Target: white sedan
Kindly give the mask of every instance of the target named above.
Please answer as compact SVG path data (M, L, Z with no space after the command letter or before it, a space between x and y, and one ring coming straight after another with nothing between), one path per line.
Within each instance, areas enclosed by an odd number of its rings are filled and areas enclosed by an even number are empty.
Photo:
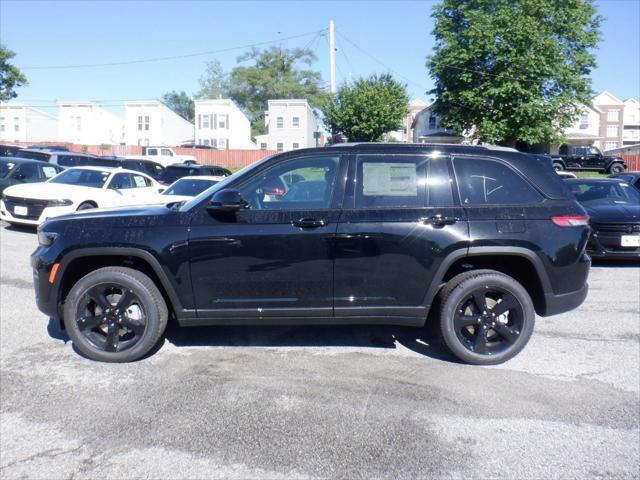
M189 200L193 198L212 186L225 179L227 177L217 176L206 176L188 176L180 178L167 187L162 193L153 193L147 197L139 197L140 204L148 204L161 203L165 204Z
M147 197L162 190L162 186L149 176L132 170L97 167L77 167L67 169L44 183L15 185L4 190L0 204L0 219L12 224L30 225L37 226L49 218L86 209L134 205L140 204L140 198Z

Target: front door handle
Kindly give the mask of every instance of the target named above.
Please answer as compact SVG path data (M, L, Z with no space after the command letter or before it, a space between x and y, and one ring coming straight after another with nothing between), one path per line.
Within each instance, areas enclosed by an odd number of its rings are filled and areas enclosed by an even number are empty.
M433 225L435 227L442 227L446 225L450 225L455 224L459 219L455 217L446 217L442 215L438 214L430 217L421 218L420 221L425 224Z
M294 221L292 223L293 226L301 228L314 228L323 227L327 225L326 221L322 219L306 218L302 218Z

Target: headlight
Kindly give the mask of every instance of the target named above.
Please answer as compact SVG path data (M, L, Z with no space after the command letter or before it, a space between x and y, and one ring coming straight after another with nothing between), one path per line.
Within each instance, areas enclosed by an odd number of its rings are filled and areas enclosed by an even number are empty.
M50 206L68 206L73 204L72 200L68 199L64 199L60 200L48 200L47 205Z
M48 246L52 244L54 242L58 235L57 233L43 231L39 229L38 229L37 233L38 241L41 246Z

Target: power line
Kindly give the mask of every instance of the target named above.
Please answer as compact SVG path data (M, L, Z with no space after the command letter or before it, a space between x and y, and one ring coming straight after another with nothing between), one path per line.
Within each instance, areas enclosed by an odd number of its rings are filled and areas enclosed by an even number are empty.
M318 34L326 30L326 28L323 29L282 38L250 44L209 51L179 55L141 59L126 61L87 64L65 65L35 66L20 67L24 70L42 70L65 69L88 68L128 65L166 61L222 53L231 51L244 49L271 44L277 42L285 41Z

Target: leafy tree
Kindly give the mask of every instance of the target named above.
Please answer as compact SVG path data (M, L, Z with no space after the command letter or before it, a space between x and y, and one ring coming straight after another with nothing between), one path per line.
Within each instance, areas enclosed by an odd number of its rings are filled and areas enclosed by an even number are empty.
M335 97L328 99L322 107L325 125L334 135L338 133L344 134L351 141L379 141L386 132L400 128L407 113L408 97L406 86L398 82L389 74L373 75L366 79L362 78L351 85L346 84L340 87Z
M229 89L228 74L225 73L221 64L218 60L214 60L207 63L206 72L199 78L200 90L196 93L195 97L199 99L211 99L224 98L228 97Z
M165 93L162 97L162 102L166 104L171 109L176 113L188 121L193 122L195 115L195 108L193 100L183 91L179 92L175 91Z
M17 97L16 88L27 84L28 83L27 79L20 70L9 62L15 55L15 53L0 43L0 101L6 101Z
M589 104L592 93L589 75L595 64L594 50L600 37L599 27L601 20L590 0L445 0L435 6L432 15L435 20L434 32L436 41L434 54L427 59L427 65L435 81L436 111L442 118L445 125L459 132L473 127L476 138L513 145L519 140L531 143L559 140L561 130L572 124L579 112L580 104Z

